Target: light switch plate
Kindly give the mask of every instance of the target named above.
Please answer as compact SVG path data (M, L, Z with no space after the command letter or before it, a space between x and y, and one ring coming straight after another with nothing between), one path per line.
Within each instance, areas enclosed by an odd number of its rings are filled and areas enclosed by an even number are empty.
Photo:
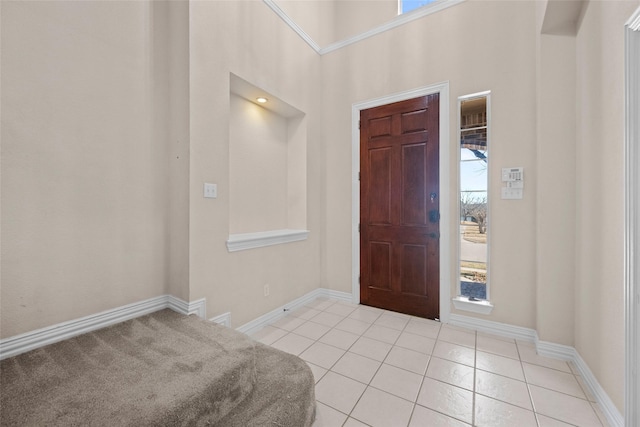
M204 183L204 197L207 198L217 198L217 184L208 183Z
M502 187L502 199L512 199L510 200L518 199L522 199L523 197L523 190L522 188L518 188Z

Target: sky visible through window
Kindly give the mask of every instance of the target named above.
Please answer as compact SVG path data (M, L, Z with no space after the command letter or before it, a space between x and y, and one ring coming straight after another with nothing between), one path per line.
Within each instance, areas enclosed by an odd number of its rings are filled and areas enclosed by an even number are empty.
M401 13L406 13L423 6L433 2L437 0L399 0L400 2L400 7Z

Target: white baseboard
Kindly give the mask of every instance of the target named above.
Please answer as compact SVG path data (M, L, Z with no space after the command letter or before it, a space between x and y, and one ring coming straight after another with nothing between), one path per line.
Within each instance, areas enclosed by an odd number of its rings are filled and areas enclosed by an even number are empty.
M209 319L210 322L213 322L227 327L231 327L231 314L230 312L226 312L217 316L215 316Z
M537 338L537 334L535 330L527 328L496 322L478 318L455 314L450 314L449 321L450 324L492 334L528 342L535 342Z
M0 340L0 360L20 354L43 346L51 344L89 332L167 308L186 315L196 314L200 317L204 318L206 312L204 299L191 302L186 302L169 294L156 297L81 318L32 331L26 333Z
M331 290L324 288L318 288L296 299L261 316L237 328L237 330L246 334L250 335L261 329L265 326L276 321L287 314L288 311L301 307L319 297L323 297L341 300L347 302L352 302L352 294L343 292Z
M450 324L509 338L535 343L537 353L544 356L573 362L590 391L595 398L608 422L613 427L624 427L624 419L620 412L610 399L576 349L573 347L539 340L537 333L534 329L520 327L456 314L450 314Z

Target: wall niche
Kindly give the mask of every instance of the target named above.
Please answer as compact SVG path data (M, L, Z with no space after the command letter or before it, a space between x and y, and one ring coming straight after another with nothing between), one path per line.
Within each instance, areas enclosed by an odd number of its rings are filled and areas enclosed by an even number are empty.
M228 248L230 252L307 239L309 232L306 228L307 184L307 126L305 113L272 94L231 73L230 81L229 157L230 177L229 183L230 211ZM264 98L267 102L259 103L258 98Z

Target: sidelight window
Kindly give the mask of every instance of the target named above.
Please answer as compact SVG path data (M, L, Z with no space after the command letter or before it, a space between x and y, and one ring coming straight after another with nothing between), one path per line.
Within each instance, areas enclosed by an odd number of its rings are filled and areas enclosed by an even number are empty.
M489 275L489 233L490 229L488 180L490 125L490 92L464 96L459 98L459 225L458 267L459 275L457 298L453 300L457 308L483 312L490 310ZM460 302L476 304L470 306Z

